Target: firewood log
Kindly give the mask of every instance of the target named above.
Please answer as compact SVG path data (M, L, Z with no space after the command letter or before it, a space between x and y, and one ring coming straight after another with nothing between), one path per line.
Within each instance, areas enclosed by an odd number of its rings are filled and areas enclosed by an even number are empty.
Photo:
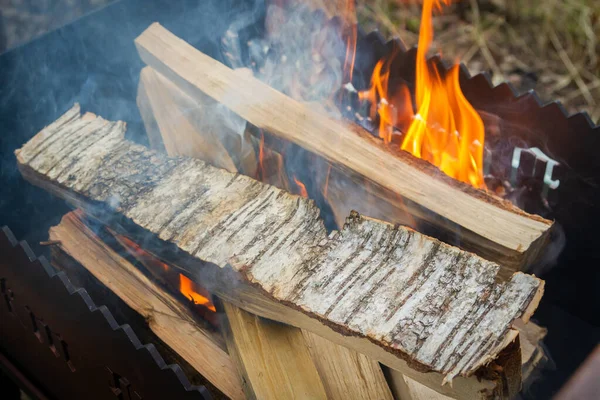
M126 232L193 276L200 275L203 283L212 277L210 291L250 312L309 330L336 342L355 349L423 383L437 391L460 398L513 395L520 384L520 372L488 366L495 358L508 361L520 356L518 348L508 354L502 353L519 335L512 326L516 319L527 321L539 303L543 290L543 282L531 275L516 273L506 282L497 282L498 265L409 229L352 214L342 232L327 233L313 202L243 176L210 166L199 160L182 157L171 158L124 140L125 123L110 122L90 114L81 115L76 105L15 152L19 169L27 180L61 197ZM453 386L440 383L453 381Z
M152 147L156 149L163 149L170 155L183 155L204 158L210 157L213 165L235 173L241 170L247 174L253 174L256 169L256 157L250 144L245 142L240 134L244 132L245 122L226 110L224 115L223 107L208 97L193 99L163 77L146 67L141 73L137 101ZM201 126L204 135L196 135Z
M241 117L258 127L297 144L335 164L342 166L408 200L408 206L418 205L418 213L428 210L436 216L431 222L435 224L439 216L462 228L463 239L471 249L480 249L488 259L502 261L516 271L533 262L547 241L552 222L537 216L528 214L506 201L448 177L432 165L405 152L392 150L380 141L358 127L342 123L323 114L314 108L298 102L273 89L259 80L249 76L243 78L224 65L202 53L155 22L135 40L141 59L193 97L207 95L224 104ZM448 226L442 225L441 230L447 230Z
M238 367L243 369L242 374L251 394L247 398L258 399L291 399L296 398L327 399L325 389L306 346L300 329L291 327L272 321L267 321L228 303L224 303L228 324L228 331L234 333L228 340L228 349L241 359L237 362Z

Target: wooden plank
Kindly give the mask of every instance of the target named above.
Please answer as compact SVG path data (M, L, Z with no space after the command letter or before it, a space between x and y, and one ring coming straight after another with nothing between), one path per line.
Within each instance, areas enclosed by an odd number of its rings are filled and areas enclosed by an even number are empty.
M237 134L228 131L223 124L216 130L207 123L204 128L206 133L202 135L198 134L200 122L205 116L210 105L205 101L195 100L179 90L173 90L174 85L149 68L144 68L140 75L140 82L138 90L138 105L147 130L151 145L155 148L159 145L155 142L161 140L168 155L201 156L211 156L216 166L231 172L239 172L234 161L218 136L220 134L232 136ZM156 126L158 130L160 139L155 135ZM237 135L238 142L241 138Z
M76 260L129 306L143 316L153 332L223 393L233 399L245 399L238 375L227 353L216 343L211 334L199 326L186 308L174 298L152 282L136 268L106 245L86 226L81 221L75 211L64 216L60 224L50 229L50 239L58 242L62 251Z
M475 248L482 248L504 260L509 253L514 269L532 262L546 242L552 223L538 216L529 215L506 201L445 176L430 164L417 159L404 152L391 150L380 141L357 127L346 125L288 97L249 75L243 80L229 68L197 50L165 29L155 22L135 40L141 59L193 97L207 95L227 106L241 117L260 128L279 136L323 157L333 163L341 165L401 196L460 226L473 235L465 235L465 240L472 241Z
M372 398L378 400L391 399L391 393L378 363L350 349L337 345L308 332L290 326L280 325L273 330L272 323L257 317L245 316L245 312L226 302L223 306L228 316L235 319L244 318L259 335L261 346L253 347L257 340L248 342L248 333L242 324L228 324L228 347L230 354L235 354L234 359L244 379L245 391L248 398L281 398L280 390L274 390L273 381L277 382L288 390L290 396L297 396L309 393L305 386L324 387L328 398L334 400L347 400L351 395L366 399ZM142 84L146 87L153 86L153 91L146 90L150 102L160 102L161 106L166 109L179 107L170 100L181 90L147 66L141 73L139 93L143 91ZM311 382L311 379L295 379L287 373L272 370L278 368L286 370L301 369L307 372L311 367L315 371L315 364L321 379L317 382ZM220 158L219 153L204 150L192 155L214 165L218 165ZM168 118L177 118L177 113L158 113L155 118L163 120L162 125L170 125ZM253 362L254 360L279 359L279 354L286 354L285 364L279 362L269 363ZM166 140L171 140L173 135L179 135L177 130L160 130L161 136ZM305 364L305 355L308 346L314 365ZM270 157L263 154L261 164L267 163ZM177 149L173 149L167 154L178 155ZM196 129L194 135L204 135L200 129ZM157 98L158 93L170 92L171 96L161 95ZM185 144L185 138L179 137L180 144ZM276 337L270 335L283 335L287 340ZM161 148L162 143L157 143L152 145ZM285 348L280 349L281 342L285 344ZM149 121L155 117L148 116ZM214 129L221 130L218 126Z
M507 282L497 282L498 265L406 228L354 215L350 216L343 230L328 235L312 201L289 194L241 175L235 175L193 159L170 158L124 140L124 124L109 122L91 115L72 116L80 111L77 107L43 130L16 152L19 169L26 179L64 198L112 224L125 226L135 240L153 248L163 258L194 274L209 276L214 286L206 288L247 311L306 329L365 354L441 392L462 398L493 395L510 396L504 389L512 390L520 384L520 373L491 380L478 380L473 374L496 358L518 336L512 325L517 318L527 321L539 303L543 290L543 282L532 276L517 272ZM453 386L439 384L452 380Z
M391 399L392 394L383 374L379 364L363 355L333 343L311 332L302 329L302 333L307 343L311 356L317 367L319 374L323 380L328 399L336 399L340 400L353 398L358 399L370 400Z
M274 322L263 320L258 317L228 303L223 303L231 329L234 333L232 341L244 369L243 373L247 378L246 382L252 389L255 399L302 399L306 398L317 399L327 399L323 385L307 349L300 329Z

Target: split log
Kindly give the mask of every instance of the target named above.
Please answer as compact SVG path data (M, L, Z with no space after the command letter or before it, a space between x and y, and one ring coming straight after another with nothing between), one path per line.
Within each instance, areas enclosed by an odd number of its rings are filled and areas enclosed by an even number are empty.
M257 161L251 144L243 138L245 122L208 97L192 98L180 90L172 83L150 68L144 68L140 74L137 101L148 135L150 143L154 149L164 149L169 156L181 155L211 159L211 164L232 172L241 171L248 175L255 174ZM203 135L197 134L202 129Z
M61 249L58 243L53 243L51 247L51 265L59 271L64 271L75 286L85 289L92 298L96 300L100 299L119 323L128 324L142 343L150 343L157 349L167 365L178 364L191 384L197 386L204 385L215 400L224 400L230 398L225 395L175 351L153 332L147 320L135 310L130 307L112 291L89 272L84 266ZM214 337L211 332L199 327L199 329L209 337ZM220 343L214 342L217 346L221 347Z
M342 232L327 234L313 202L239 175L232 174L194 159L167 157L125 140L123 122L109 122L93 115L81 115L77 105L46 128L16 152L19 170L27 180L67 200L115 226L123 225L136 241L152 248L162 258L187 270L190 276L200 275L203 283L212 277L213 287L206 286L210 291L250 312L309 330L338 343L350 347L423 383L435 390L459 398L474 398L486 396L511 396L520 383L520 372L488 366L495 359L520 358L519 350L502 353L518 336L512 325L519 318L526 322L537 306L543 291L543 282L530 275L515 273L507 282L497 282L498 265L408 229L352 214ZM453 385L440 385L452 379Z
M521 352L521 363L522 379L525 385L529 383L528 381L534 377L533 372L540 366L540 361L547 358L542 342L546 334L547 330L530 321L526 324L519 320L515 324L515 328L519 329L519 340ZM395 398L401 400L448 400L449 397L436 392L415 380L392 369L385 369L384 372L389 383Z
M394 370L390 370L387 376L393 391L396 400L452 400L452 398L436 392L424 385Z
M306 346L300 329L292 328L282 324L263 320L258 317L228 303L224 303L229 327L233 333L228 341L228 348L235 353L241 360L236 364L243 369L242 373L251 393L247 398L258 399L293 399L300 398L323 399L327 398L324 387Z
M224 104L241 117L258 127L279 136L323 157L332 163L342 166L406 199L462 228L463 239L471 249L480 249L487 258L510 263L511 269L516 270L533 262L547 241L551 222L538 216L528 214L508 202L446 176L430 164L415 158L405 152L392 150L380 141L358 127L346 125L288 97L252 77L241 78L226 66L200 52L155 22L135 40L142 61L169 79L192 97L207 95ZM440 226L440 230L447 230L448 226Z
M325 392L328 399L344 400L351 397L378 400L391 399L391 393L378 363L369 359L365 356L294 327L283 325L273 326L273 323L252 315L228 303L224 303L224 309L229 319L227 341L230 354L235 354L234 360L243 376L245 391L248 398L268 399L302 397L320 398ZM173 84L147 66L141 73L138 94L138 104L142 93L147 102L155 103L154 114L144 116L145 124L159 127L159 140L176 142L185 147L188 140L192 146L194 136L203 136L209 127L195 125L193 130L186 130L184 135L180 137L178 129L168 129L176 124L172 119L179 119L181 114L175 111L182 106L172 100L186 96ZM221 154L202 147L198 152L190 151L185 153L217 166L221 163ZM283 162L279 154L261 154L261 168L278 155L281 165L273 170L283 172ZM170 155L183 155L175 147L166 152ZM198 109L185 108L191 115L198 114ZM226 127L212 126L219 132L227 132ZM163 144L151 141L153 148L161 148ZM195 115L194 120L201 120L201 115ZM292 376L288 371L296 371ZM166 113L161 110L173 110Z
M168 346L183 358L197 371L228 397L232 399L245 399L239 378L229 356L212 334L198 325L188 310L169 294L152 282L130 263L115 252L102 241L81 221L75 211L64 216L59 225L50 229L50 239L56 241L61 250L74 259L84 267L97 279L106 286L130 307L144 317L150 329Z

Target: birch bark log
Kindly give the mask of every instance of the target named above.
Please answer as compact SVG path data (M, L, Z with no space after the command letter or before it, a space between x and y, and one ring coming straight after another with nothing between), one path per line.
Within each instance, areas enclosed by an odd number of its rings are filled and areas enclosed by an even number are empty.
M327 330L314 323L326 324L338 333L362 338L360 351L418 379L423 378L418 371L434 371L445 376L445 382L457 378L453 387L433 387L439 391L473 399L473 389L480 395L503 394L501 386L490 382L476 383L473 376L476 370L492 361L518 335L511 325L519 318L527 321L537 306L543 290L543 282L532 276L516 272L507 282L495 282L500 266L406 228L352 215L341 232L327 233L312 202L242 176L211 167L200 161L181 157L169 158L124 140L125 125L120 122L110 122L89 114L81 116L77 105L16 151L19 168L25 178L105 219L106 211L123 223L152 236L196 273L211 270L213 274L231 279L229 268L242 277L237 283L253 285L261 296L299 311L313 321L307 323L297 313L286 322L320 333ZM329 337L341 342L348 340L328 332ZM241 296L243 289L234 293L225 291L222 295ZM435 382L438 375L425 374Z

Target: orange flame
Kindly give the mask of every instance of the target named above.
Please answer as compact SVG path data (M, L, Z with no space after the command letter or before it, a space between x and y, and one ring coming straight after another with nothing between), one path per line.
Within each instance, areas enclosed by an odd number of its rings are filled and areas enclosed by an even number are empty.
M307 198L308 198L308 194L306 188L306 187L299 179L298 180L294 174L293 179L294 181L297 186L298 186L300 193L299 193L302 197Z
M372 76L370 90L360 93L360 98L371 101L371 116L378 114L380 119L379 136L387 143L391 142L394 128L405 132L400 148L435 165L449 176L478 188L486 188L483 176L483 157L485 133L482 119L465 97L460 87L458 65L454 66L447 75L442 76L435 65L430 65L427 61L427 53L433 39L432 12L434 7L440 10L442 4L450 4L451 0L424 0L416 63L416 87L415 92L416 114L413 110L408 89L404 84L394 91L389 87L390 66L396 54L379 61Z
M214 312L216 312L216 308L209 298L202 295L197 292L201 291L201 288L183 274L179 274L179 289L181 293L192 301L196 304L202 305Z
M107 227L107 229L127 251L147 268L151 270L161 269L165 272L169 272L171 268L169 265L163 262L156 256L144 249L134 241L126 236L117 233ZM196 304L201 305L216 313L216 308L209 298L210 294L204 289L183 275L179 273L179 289L182 294Z

